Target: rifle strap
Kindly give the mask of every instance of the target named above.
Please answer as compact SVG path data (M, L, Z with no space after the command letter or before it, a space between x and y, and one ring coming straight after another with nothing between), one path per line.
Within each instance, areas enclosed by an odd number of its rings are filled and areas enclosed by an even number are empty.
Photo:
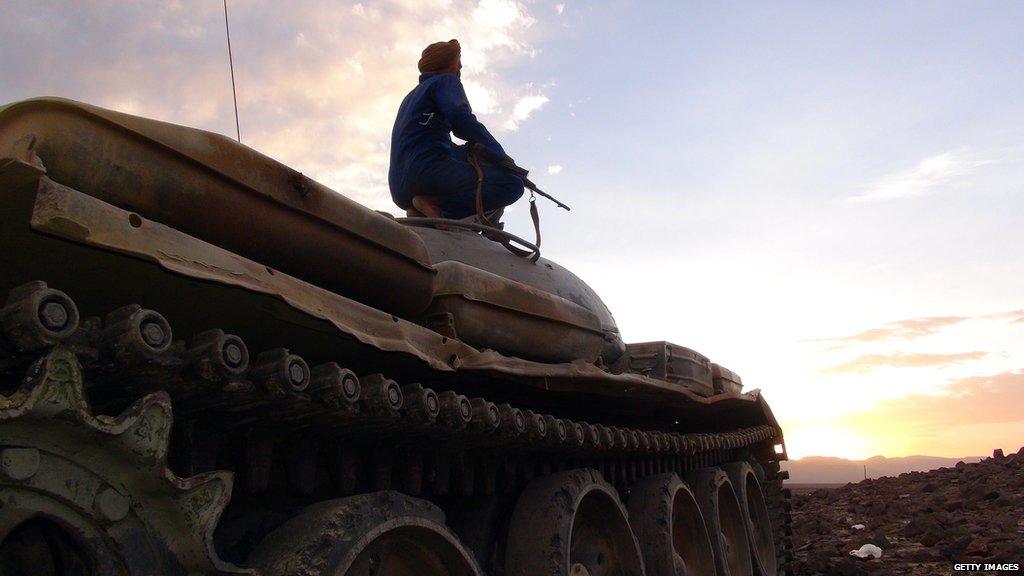
M532 262L536 262L540 255L539 250L541 242L540 222L539 211L536 204L536 197L531 190L530 197L530 214L535 230L535 245L539 251L524 250L511 245L510 241L504 238L498 241L508 250L519 257L530 257ZM468 160L475 170L477 177L477 183L475 197L475 206L477 217L482 225L497 228L487 217L483 207L483 200L482 191L484 180L484 175L477 156L471 147L467 155Z
M476 154L471 147L466 157L473 167L477 176L477 181L475 197L475 207L477 216L481 224L487 226L494 227L487 217L483 209L482 189L484 180L484 175Z
M541 243L540 220L539 214L539 210L537 206L536 197L532 191L529 201L530 205L530 214L535 230L535 245L539 250Z

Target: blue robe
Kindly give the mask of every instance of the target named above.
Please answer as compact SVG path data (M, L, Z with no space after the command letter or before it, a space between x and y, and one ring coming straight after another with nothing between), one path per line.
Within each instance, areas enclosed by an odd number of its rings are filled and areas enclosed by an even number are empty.
M407 95L400 106L392 133L389 186L394 202L404 209L410 208L413 195L440 196L444 217L461 218L475 214L476 172L466 159L465 147L455 145L451 138L452 133L463 140L484 145L492 153L504 157L505 151L473 114L460 79L454 74L421 74L418 86ZM522 179L497 167L484 165L483 201L485 211L501 208L518 200L525 190Z

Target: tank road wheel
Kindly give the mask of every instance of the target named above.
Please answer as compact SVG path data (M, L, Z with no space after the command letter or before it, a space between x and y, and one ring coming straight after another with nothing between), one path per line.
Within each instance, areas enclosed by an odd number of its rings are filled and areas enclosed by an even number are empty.
M46 283L39 281L33 281L11 289L4 305L0 310L0 334L17 349L23 352L44 349L70 337L79 326L79 313L75 304L65 293L48 287Z
M692 473L686 478L693 490L705 520L714 552L718 576L754 576L749 543L741 506L727 474L721 468L706 468Z
M642 548L648 576L713 576L716 570L712 546L704 520L694 495L690 488L675 475L670 473L644 478L632 486L628 506L630 522Z
M517 502L511 520L506 552L506 574L510 576L643 576L644 568L639 548L628 522L626 512L613 488L603 480L599 472L588 469L577 469L538 479L528 486Z
M166 456L172 421L170 400L163 392L142 398L118 417L94 416L85 402L81 369L74 354L59 346L34 364L20 389L8 397L0 395L0 574L85 575L217 574L246 572L218 560L210 537L230 496L232 477L226 472L209 473L186 479L178 478L167 469Z
M757 572L762 576L777 576L777 560L772 527L763 491L752 467L746 462L729 463L723 467L727 473L737 494L745 521L748 537L751 543L752 559Z
M472 556L445 526L443 513L431 503L391 491L384 491L316 503L306 508L298 515L283 524L263 540L250 557L250 562L268 575L287 576L483 576Z

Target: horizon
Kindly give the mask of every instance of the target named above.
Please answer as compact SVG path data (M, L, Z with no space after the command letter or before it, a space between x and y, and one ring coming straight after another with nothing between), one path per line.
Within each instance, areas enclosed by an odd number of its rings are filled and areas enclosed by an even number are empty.
M974 455L962 456L940 456L921 454L912 454L903 456L893 456L875 455L864 458L847 458L839 456L815 455L808 455L797 458L790 458L789 461L800 461L817 458L824 459L837 459L852 462L861 462L874 459L887 459L891 460L896 459L931 458L947 460L968 459L977 459L986 458L987 456ZM1006 453L1013 453L1014 451Z
M415 83L418 52L431 41L458 37L464 50L463 80L476 113L519 164L531 168L537 185L574 207L569 214L541 202L545 254L586 280L610 307L627 342L666 340L696 350L742 375L746 391L761 388L781 423L792 458L932 455L947 458L1021 445L1024 433L1024 264L1021 259L1024 167L1024 53L1017 48L1024 4L1009 2L851 5L795 2L761 5L607 2L596 5L503 0L358 3L315 0L284 5L256 0L231 2L231 30L242 142L373 208L396 212L386 188L389 131L400 100ZM0 7L0 29L9 44L0 63L0 103L49 94L234 136L235 130L222 7L206 2L75 3L14 1ZM521 203L508 210L509 231L531 238L529 219Z
M865 479L875 479L885 477L896 477L906 473L917 472L925 472L956 467L961 463L970 464L992 459L987 456L974 456L944 457L921 455L896 457L874 456L860 461L831 456L807 456L782 462L782 469L788 471L790 476L785 482L790 485L839 485L851 482L859 482ZM1012 457L1015 452L1011 450L1006 452L1007 457Z

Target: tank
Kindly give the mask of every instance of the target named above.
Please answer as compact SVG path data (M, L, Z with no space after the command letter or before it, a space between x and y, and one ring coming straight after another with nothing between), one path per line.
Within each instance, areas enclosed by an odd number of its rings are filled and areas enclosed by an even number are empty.
M741 376L694 350L669 342L624 343L610 310L584 281L546 257L522 258L495 241L502 233L375 213L266 156L220 135L54 98L40 98L0 107L0 366L0 574L530 575L788 575L791 557L789 497L778 462L786 457L782 431L759 390L744 391Z

